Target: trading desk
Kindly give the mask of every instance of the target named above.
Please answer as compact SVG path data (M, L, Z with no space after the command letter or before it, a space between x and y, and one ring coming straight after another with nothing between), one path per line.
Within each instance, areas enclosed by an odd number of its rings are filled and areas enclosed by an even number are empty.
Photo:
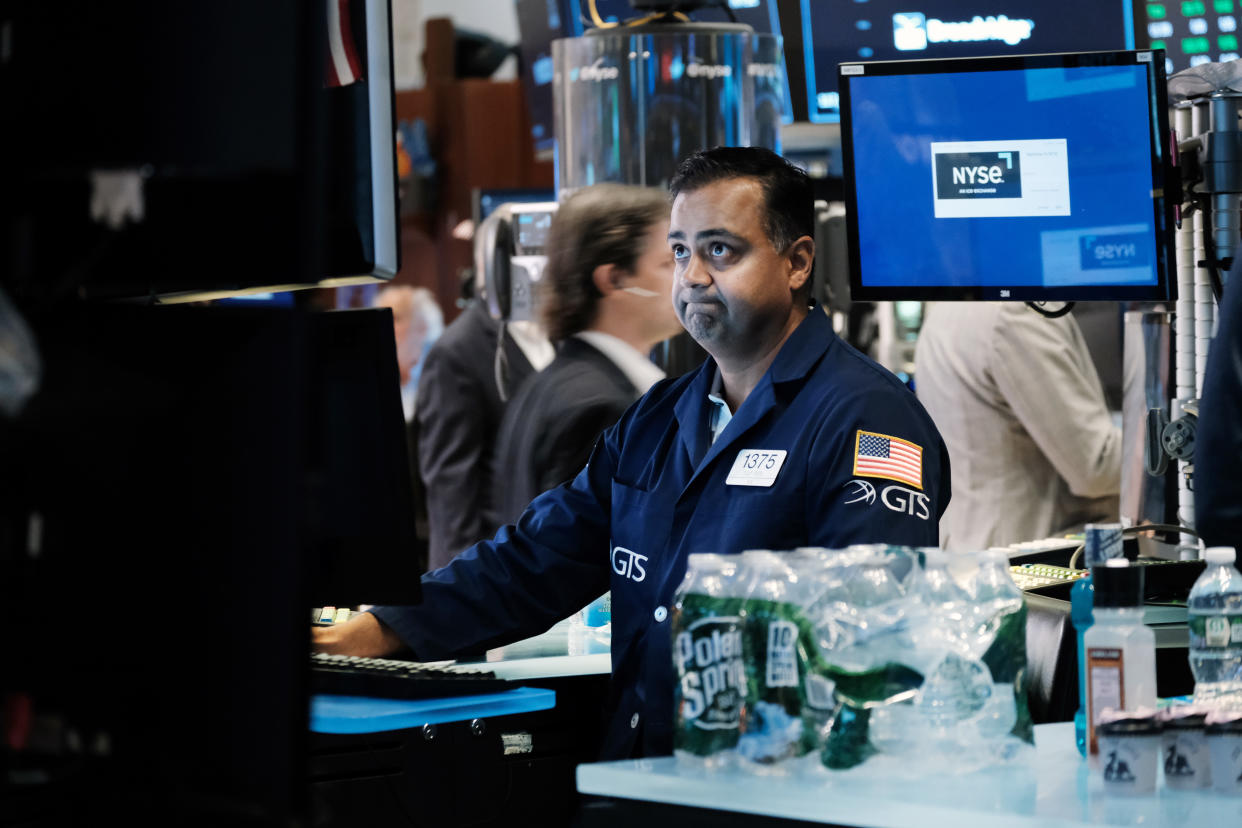
M569 625L559 625L543 636L488 653L479 665L515 683L514 689L498 693L414 701L315 696L311 708L310 763L312 822L318 828L342 826L511 826L516 825L567 826L579 804L573 776L575 766L598 757L604 703L611 674L608 653L572 654Z
M805 823L874 828L907 828L911 826L946 826L950 828L1031 828L1038 826L1116 825L1225 827L1242 825L1242 799L1208 791L1192 793L1165 789L1161 778L1156 794L1126 799L1103 794L1099 772L1077 754L1072 722L1036 726L1035 754L1026 766L994 767L971 774L930 778L877 778L863 766L857 770L784 776L754 776L735 770L712 774L680 767L672 757L581 765L576 776L580 793L616 798L611 809L585 812L584 826L662 824L685 826L772 825Z

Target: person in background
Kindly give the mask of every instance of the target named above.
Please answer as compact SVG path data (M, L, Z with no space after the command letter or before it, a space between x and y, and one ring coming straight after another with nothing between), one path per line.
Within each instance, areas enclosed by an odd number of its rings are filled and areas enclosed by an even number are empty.
M449 563L457 554L478 541L490 537L501 524L491 497L496 441L507 401L528 377L551 363L555 352L539 328L528 323L502 325L488 313L484 285L484 269L490 256L483 243L487 233L475 231L475 296L427 353L419 380L414 423L419 472L425 493L429 526L428 567L433 570ZM498 361L506 368L498 372Z
M549 367L528 379L507 406L499 435L493 499L503 522L513 522L537 495L571 479L584 466L599 435L665 374L646 357L655 345L682 330L670 300L674 262L667 241L669 204L661 191L617 184L601 184L579 190L561 204L553 221L547 245L548 261L539 285L540 315L550 339L558 345L558 354Z
M403 412L407 426L406 443L415 521L419 567L425 571L428 566L428 551L430 536L426 494L419 471L417 448L417 426L415 419L417 386L427 352L443 333L443 315L430 290L403 285L389 285L378 291L372 302L374 307L387 307L392 311Z
M944 436L954 468L954 499L940 524L942 548L969 551L1050 537L1082 527L1088 521L1118 521L1122 436L1107 407L1102 386L1074 317L1047 318L1019 302L942 302L929 304L916 347L916 393Z
M401 386L403 409L407 424L413 420L418 382L426 353L439 338L444 328L442 313L432 293L425 288L416 288L405 285L388 285L378 292L374 301L374 307L388 307L392 312Z
M739 553L747 549L791 549L801 546L843 547L856 542L932 546L950 493L948 456L930 416L897 378L835 337L830 320L810 297L814 242L813 190L807 174L769 150L748 147L707 149L684 160L675 175L668 241L675 263L672 303L682 324L712 358L682 377L659 381L605 433L573 481L537 496L517 521L423 578L420 606L373 608L340 625L312 628L313 647L322 652L378 657L408 648L416 659L431 660L481 651L542 632L610 589L612 601L612 689L602 756L608 758L671 753L674 716L670 608L691 552Z

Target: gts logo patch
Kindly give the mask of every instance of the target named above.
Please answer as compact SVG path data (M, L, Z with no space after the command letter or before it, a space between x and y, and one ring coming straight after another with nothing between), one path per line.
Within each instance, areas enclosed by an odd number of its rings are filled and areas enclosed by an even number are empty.
M936 170L937 199L1005 198L1022 198L1020 151L1014 150L991 152L937 153L933 156Z

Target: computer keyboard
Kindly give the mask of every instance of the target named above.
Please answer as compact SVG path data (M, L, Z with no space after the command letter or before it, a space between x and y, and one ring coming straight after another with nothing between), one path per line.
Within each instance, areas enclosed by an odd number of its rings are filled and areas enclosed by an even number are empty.
M311 657L311 693L398 699L417 699L497 693L512 689L512 684L487 670L444 662L426 663L314 653Z
M1016 583L1020 589L1025 590L1062 583L1068 583L1082 578L1089 574L1084 570L1078 570L1055 566L1038 564L1011 565L1011 572Z

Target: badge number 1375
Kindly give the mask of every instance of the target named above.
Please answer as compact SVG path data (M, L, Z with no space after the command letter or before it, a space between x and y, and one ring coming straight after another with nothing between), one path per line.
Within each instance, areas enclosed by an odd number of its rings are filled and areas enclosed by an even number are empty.
M735 485L769 487L773 484L784 462L787 452L782 450L743 449L738 455L726 480L726 485Z

